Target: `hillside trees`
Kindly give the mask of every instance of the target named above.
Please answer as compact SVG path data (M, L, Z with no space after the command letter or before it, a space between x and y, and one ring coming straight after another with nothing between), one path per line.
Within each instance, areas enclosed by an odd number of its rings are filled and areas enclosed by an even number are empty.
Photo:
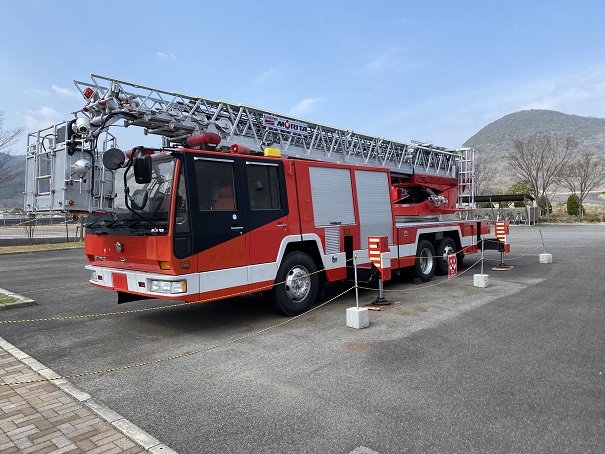
M513 148L507 155L509 165L521 179L526 180L532 190L532 194L536 200L547 199L547 192L553 185L557 184L561 169L574 160L578 152L577 147L577 142L573 137L567 136L563 137L547 134L534 133L525 137L513 139Z
M580 215L584 216L583 202L588 194L605 182L605 160L592 149L583 148L574 160L563 165L558 174L559 183L578 197Z
M0 184L10 180L15 176L15 169L9 169L9 164L13 157L12 152L10 147L16 143L24 128L6 129L3 128L4 118L4 112L0 111Z

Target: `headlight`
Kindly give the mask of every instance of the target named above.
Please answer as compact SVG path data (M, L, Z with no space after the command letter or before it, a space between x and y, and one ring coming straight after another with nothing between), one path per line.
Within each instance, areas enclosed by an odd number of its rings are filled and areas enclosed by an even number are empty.
M150 291L158 293L170 294L187 293L187 284L186 280L178 281L150 280Z

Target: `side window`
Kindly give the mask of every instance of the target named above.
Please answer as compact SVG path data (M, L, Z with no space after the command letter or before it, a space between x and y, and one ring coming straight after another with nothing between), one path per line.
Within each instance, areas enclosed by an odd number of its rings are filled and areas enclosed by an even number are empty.
M200 158L196 158L195 165L197 193L198 195L199 211L204 211L217 210L221 211L237 209L237 203L235 194L234 181L233 162L227 161L220 161Z
M247 163L246 169L247 171L248 189L250 200L250 206L251 210L276 210L281 209L281 202L279 185L278 166L269 164L263 164Z
M185 180L183 170L183 165L181 164L178 180L175 211L175 232L182 233L189 232L189 227L190 223L188 219L188 205Z

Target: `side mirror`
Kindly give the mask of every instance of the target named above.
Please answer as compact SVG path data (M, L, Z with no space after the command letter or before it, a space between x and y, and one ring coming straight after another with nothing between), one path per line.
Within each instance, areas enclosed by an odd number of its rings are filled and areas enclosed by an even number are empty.
M134 170L135 182L139 184L143 184L150 183L152 179L152 163L151 156L147 154L139 152L134 158L133 166Z
M122 167L125 161L125 156L121 149L116 148L112 148L104 152L102 160L103 160L103 165L109 170L116 170L121 167Z

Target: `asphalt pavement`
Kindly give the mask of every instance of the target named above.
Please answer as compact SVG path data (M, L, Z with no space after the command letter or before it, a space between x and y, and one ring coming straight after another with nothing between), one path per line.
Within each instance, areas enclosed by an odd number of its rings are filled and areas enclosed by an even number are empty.
M590 204L605 205L605 198L603 195L603 191L592 191L587 194L584 200L584 204ZM553 195L551 201L554 202L558 202L562 203L566 202L571 193L569 192L564 193L558 193Z
M409 276L385 285L387 299L398 302L385 310L370 312L370 328L357 330L346 327L345 309L355 304L353 291L292 321L272 313L261 296L248 296L222 302L135 312L171 304L165 300L143 301L117 306L115 294L85 284L88 277L82 250L0 255L0 287L35 299L38 305L0 312L0 321L93 315L89 317L21 323L0 324L0 336L58 374L67 376L116 368L113 372L70 378L71 383L179 453L373 453L488 452L601 453L605 444L605 345L602 253L605 249L605 225L548 225L540 226L511 226L511 251L504 260L514 268L502 272L491 269L500 262L499 253L488 251L483 271L490 276L489 288L473 288L473 274L480 272L478 264L451 281L442 276L425 285L413 285ZM331 286L322 302L348 289L348 285ZM553 264L540 264L537 255L544 250L553 254ZM375 299L376 291L360 291L362 305ZM472 265L479 256L468 256L466 266ZM123 314L93 316L118 311L135 311ZM156 360L152 365L123 368Z

